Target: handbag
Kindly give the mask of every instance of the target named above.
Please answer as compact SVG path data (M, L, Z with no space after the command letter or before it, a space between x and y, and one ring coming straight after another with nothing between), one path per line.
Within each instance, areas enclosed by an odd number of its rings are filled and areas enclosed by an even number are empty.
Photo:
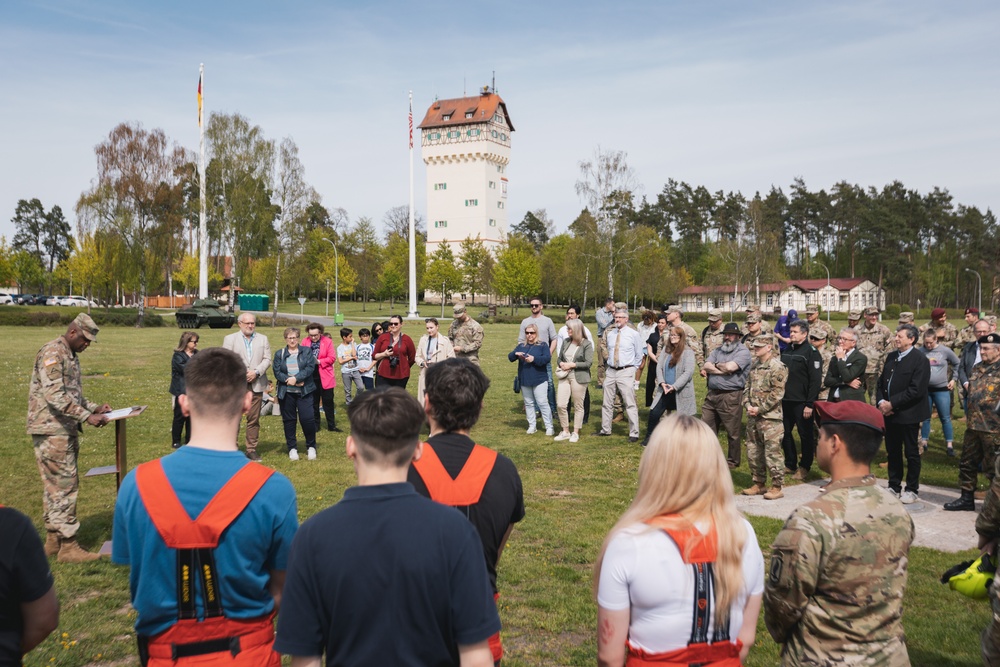
M557 368L555 372L557 379L563 380L568 378L571 371Z
M520 393L521 391L519 376L515 376L514 380L513 381L513 389L514 393Z

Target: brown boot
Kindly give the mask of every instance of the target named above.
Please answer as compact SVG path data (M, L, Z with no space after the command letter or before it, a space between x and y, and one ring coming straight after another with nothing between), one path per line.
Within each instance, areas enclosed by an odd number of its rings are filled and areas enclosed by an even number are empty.
M793 480L800 481L805 481L808 479L809 471L806 469L801 467L800 466L792 477Z
M81 563L94 561L100 559L100 554L89 552L79 546L75 537L72 538L65 538L61 540L61 545L58 554L57 562L72 563Z
M60 537L57 531L48 531L44 547L44 552L47 558L54 556L60 551Z
M763 485L755 482L752 486L744 489L740 492L744 495L751 496L761 495L765 493L765 489Z
M782 488L779 486L772 486L770 490L763 494L763 498L767 500L772 500L782 498L783 496Z
M976 490L974 493L974 500L986 500L987 491L985 490Z

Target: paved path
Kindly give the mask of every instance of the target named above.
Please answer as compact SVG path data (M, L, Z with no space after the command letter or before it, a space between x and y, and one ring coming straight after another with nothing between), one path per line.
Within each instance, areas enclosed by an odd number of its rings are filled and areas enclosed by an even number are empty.
M943 510L942 504L959 497L959 491L954 489L921 485L919 499L916 503L906 506L914 522L916 531L914 545L949 552L956 552L975 548L978 539L974 526L978 511L983 506L981 501L976 502L977 512L950 512ZM768 501L759 496L748 496L738 495L736 501L739 509L749 515L786 519L795 508L816 498L819 494L819 488L829 480L818 480L813 482L784 487L784 498ZM887 480L878 478L877 484L887 490Z

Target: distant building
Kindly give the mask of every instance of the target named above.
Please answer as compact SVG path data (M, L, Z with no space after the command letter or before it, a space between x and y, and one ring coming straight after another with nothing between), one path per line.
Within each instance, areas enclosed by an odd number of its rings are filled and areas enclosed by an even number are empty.
M514 130L504 101L487 86L479 96L434 101L420 124L422 157L426 166L427 188L427 256L436 251L440 243L447 241L457 258L461 241L478 236L491 251L499 244L507 229L507 206L508 180L506 174L510 156L511 135Z
M885 290L865 278L833 278L828 281L824 279L790 280L759 285L760 305L762 312L773 312L775 307L780 307L783 312L792 309L802 312L808 303L817 303L825 310L845 313L853 309L862 309L869 306L877 306L881 310L885 310ZM685 312L706 312L711 308L719 308L732 311L742 310L752 303L756 303L757 286L750 284L737 287L733 285L713 286L690 286L679 292L679 303Z

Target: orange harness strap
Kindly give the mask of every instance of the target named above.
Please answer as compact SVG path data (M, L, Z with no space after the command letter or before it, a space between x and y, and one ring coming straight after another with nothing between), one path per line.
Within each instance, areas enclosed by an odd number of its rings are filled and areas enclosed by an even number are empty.
M644 522L666 532L677 545L683 560L686 564L705 563L713 563L717 557L717 533L713 524L707 534L703 534L689 521L679 514L657 516Z
M274 471L262 465L248 462L225 484L206 506L195 520L191 519L174 492L163 470L159 459L139 465L136 470L137 488L150 518L168 547L179 549L215 548L221 535L246 507Z
M464 507L478 503L483 490L496 461L497 453L490 449L476 444L458 476L453 479L443 465L434 450L428 443L423 443L423 455L413 465L422 479L432 499L442 504L454 507Z
M742 642L738 640L708 644L693 644L677 650L656 654L647 652L629 645L626 667L690 667L690 665L698 665L702 667L740 667L739 653L742 648Z

